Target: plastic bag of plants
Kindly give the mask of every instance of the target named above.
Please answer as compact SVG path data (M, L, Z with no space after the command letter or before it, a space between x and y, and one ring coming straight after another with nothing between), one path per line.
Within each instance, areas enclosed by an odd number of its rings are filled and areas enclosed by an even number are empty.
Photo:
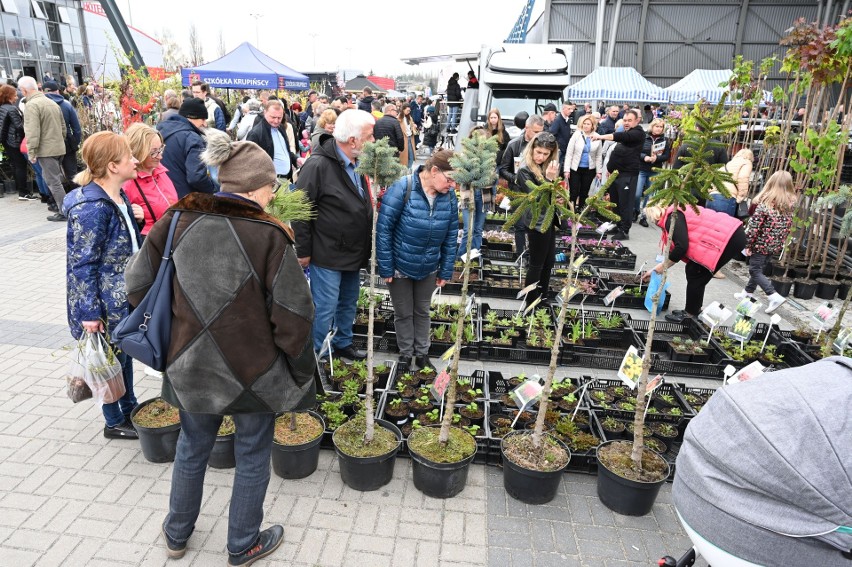
M77 350L80 354L84 371L83 376L85 382L91 390L93 397L102 403L112 403L118 401L126 392L121 365L117 358L116 354L100 333L90 333L78 343Z
M69 398L73 403L77 403L93 397L92 391L84 379L86 369L84 353L84 349L79 346L84 343L86 339L83 339L76 349L72 349L70 358L68 372L66 376L67 385L66 392Z

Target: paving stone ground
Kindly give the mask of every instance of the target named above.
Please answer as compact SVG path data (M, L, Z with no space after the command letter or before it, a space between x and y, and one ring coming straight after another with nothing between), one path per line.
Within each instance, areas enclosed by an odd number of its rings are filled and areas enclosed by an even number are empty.
M232 471L208 471L201 515L184 560L168 560L159 532L169 499L171 465L145 462L137 443L104 439L101 411L90 402L73 405L64 394L67 347L72 343L65 319L64 226L46 222L46 207L8 197L0 201L0 272L3 289L0 304L0 567L223 565ZM666 553L678 556L690 547L671 504L670 485L664 486L652 513L639 519L613 514L598 501L594 476L566 473L555 501L532 507L509 498L502 487L502 470L494 466L472 465L466 489L454 499L438 500L423 496L412 484L410 460L398 458L392 483L375 492L359 493L342 485L334 452L323 450L317 472L305 480L285 481L273 476L267 493L265 522L285 525L285 544L261 565L309 567L458 566L520 567L577 566L597 567L647 566ZM644 260L657 254L657 231L636 226L629 245ZM741 285L732 278L710 282L706 301L729 298ZM143 400L159 394L159 381L144 374L140 366L136 373L138 399ZM673 270L673 309L684 306L683 271ZM500 364L500 371L543 371L539 368ZM577 368L569 371L612 377L609 371ZM463 370L496 367L480 363L465 363ZM715 381L685 380L693 385L719 385ZM634 317L648 317L637 310Z

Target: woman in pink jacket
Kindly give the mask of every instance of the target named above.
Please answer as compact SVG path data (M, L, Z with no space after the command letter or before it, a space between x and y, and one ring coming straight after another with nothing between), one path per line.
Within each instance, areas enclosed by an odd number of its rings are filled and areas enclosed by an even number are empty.
M175 187L167 175L167 170L160 162L165 146L161 134L153 128L143 123L134 123L126 130L125 135L129 143L134 158L138 160L136 179L128 181L122 187L132 203L142 206L145 217L141 233L144 237L170 206L177 202L178 198Z

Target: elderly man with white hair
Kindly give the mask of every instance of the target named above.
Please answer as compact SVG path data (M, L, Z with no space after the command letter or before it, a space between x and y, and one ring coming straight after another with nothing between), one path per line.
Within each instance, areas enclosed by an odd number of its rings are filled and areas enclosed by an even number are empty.
M63 177L62 160L66 152L65 138L66 134L66 125L60 107L38 90L38 86L34 77L24 76L17 82L25 101L24 128L27 141L29 159L34 165L37 161L42 170L42 175L59 210L46 219L50 221L66 222L67 218L62 208L65 195L65 191L62 182Z
M352 332L360 286L359 270L368 263L371 247L372 210L370 191L365 177L357 173L358 158L365 143L373 140L374 117L369 113L355 108L343 111L335 122L334 134L321 134L318 146L301 169L297 184L298 189L304 190L315 207L316 218L308 222L294 222L297 256L303 268L310 268L310 281L315 309L313 332L314 349L321 352L326 335L335 326L337 330L331 345L336 355L351 359L364 359L365 353L352 347Z

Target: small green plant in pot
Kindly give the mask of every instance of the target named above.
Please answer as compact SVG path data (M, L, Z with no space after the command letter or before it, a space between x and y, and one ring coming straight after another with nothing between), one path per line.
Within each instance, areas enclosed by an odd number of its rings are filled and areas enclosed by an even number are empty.
M513 432L503 437L501 448L504 465L504 486L512 497L528 503L539 504L548 502L554 498L558 489L562 472L570 461L570 452L564 443L552 435L544 433L544 424L560 351L560 340L554 340L550 346L550 360L547 374L540 397L538 414L533 431ZM614 173L595 196L589 198L581 211L575 212L564 183L558 179L538 185L528 182L528 192L508 192L512 202L517 204L517 208L503 228L508 229L529 214L528 226L537 226L541 217L541 231L546 232L558 218L571 220L572 237L567 281L569 285L563 292L563 300L557 320L555 337L563 337L567 318L570 282L574 280L574 263L576 255L579 226L585 222L591 210L608 219L617 220L618 216L611 211L613 204L602 199L616 177Z

